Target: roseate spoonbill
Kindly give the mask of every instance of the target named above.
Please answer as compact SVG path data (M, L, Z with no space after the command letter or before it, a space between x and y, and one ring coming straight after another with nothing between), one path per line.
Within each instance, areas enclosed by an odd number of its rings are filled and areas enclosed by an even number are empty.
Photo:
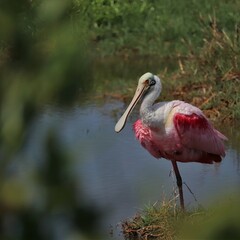
M228 140L223 134L216 130L204 115L201 110L196 107L182 101L176 100L168 102L162 102L154 104L155 101L161 93L162 87L161 81L159 77L150 73L146 73L140 77L135 94L131 102L115 126L115 131L119 132L124 128L127 118L140 99L142 100L140 111L140 119L133 124L133 129L137 138L143 147L148 150L150 154L156 158L163 158L171 160L175 174L179 191L180 200L180 204L183 210L184 208L184 203L182 187L182 179L176 162L197 162L210 164L214 162L221 162L221 157L225 157L224 140Z

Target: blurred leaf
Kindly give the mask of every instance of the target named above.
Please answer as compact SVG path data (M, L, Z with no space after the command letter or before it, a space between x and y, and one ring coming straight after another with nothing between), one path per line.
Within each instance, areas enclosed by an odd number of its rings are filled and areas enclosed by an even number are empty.
M1 137L2 147L9 152L20 147L23 142L27 127L38 111L45 104L51 103L65 105L74 101L80 96L81 92L88 92L91 87L91 82L90 59L87 50L87 44L86 40L87 36L84 22L81 19L72 9L74 9L72 1L44 1L33 3L30 1L21 1L10 6L3 3L0 12L0 19L6 20L0 34L5 37L2 42L3 46L3 51L7 56L0 66L1 87L0 91L2 105L1 114L1 122L2 128Z
M182 235L181 239L196 239L215 240L236 239L240 239L240 216L239 197L237 194L236 196L232 196L227 200L221 201L214 206L211 206L207 212L207 214L204 218L196 216L198 215L192 217L191 223L188 218L182 231Z

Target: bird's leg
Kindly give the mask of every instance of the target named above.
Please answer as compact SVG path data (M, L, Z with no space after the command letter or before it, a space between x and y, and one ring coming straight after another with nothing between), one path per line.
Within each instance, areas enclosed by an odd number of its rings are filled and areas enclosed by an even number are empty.
M177 164L177 162L172 160L171 162L172 162L173 167L175 174L177 182L177 184L179 192L180 201L180 205L183 211L185 209L184 204L183 192L182 187L182 180Z

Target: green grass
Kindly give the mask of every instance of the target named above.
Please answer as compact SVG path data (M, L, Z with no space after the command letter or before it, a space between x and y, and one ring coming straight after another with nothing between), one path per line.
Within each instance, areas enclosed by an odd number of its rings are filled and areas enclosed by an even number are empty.
M208 16L214 14L219 21L219 28L233 32L235 25L239 20L239 12L240 4L238 0L226 1L209 0L199 1L192 0L188 1L168 1L162 0L158 1L136 0L131 1L97 0L89 2L81 0L75 0L79 13L86 21L89 28L90 37L97 52L101 56L121 54L125 56L131 54L167 56L185 55L189 50L189 44L194 50L200 48L203 44L204 33L202 31L203 19L207 25L212 24Z
M216 200L216 204L206 209L199 208L187 210L184 212L176 206L175 200L166 201L145 207L142 211L132 218L122 222L122 228L123 234L126 240L144 239L161 240L184 239L203 239L207 240L220 239L239 239L240 235L240 219L239 196L228 196L228 200Z
M196 216L204 216L207 214L202 210L195 210L183 212L176 204L175 199L170 201L165 201L151 205L146 206L145 208L134 217L123 222L122 223L122 228L125 239L133 240L138 239L159 239L170 240L175 239L176 235L178 234L180 229L180 225L182 226L184 221L190 220L192 218Z

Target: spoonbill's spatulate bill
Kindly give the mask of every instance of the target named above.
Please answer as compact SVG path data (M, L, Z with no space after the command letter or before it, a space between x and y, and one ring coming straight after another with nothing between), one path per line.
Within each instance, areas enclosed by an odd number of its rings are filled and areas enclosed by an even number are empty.
M129 115L140 99L142 101L140 109L140 119L135 122L133 127L136 137L144 148L148 150L150 154L156 158L163 158L171 160L176 177L179 190L180 202L181 207L184 209L184 204L182 188L182 180L178 169L177 162L197 162L210 164L214 162L220 162L221 158L225 156L224 140L228 140L225 136L213 127L212 125L204 115L201 110L196 107L182 101L176 100L168 102L162 102L154 104L155 101L161 93L162 87L160 78L152 73L146 73L140 77L134 97L126 110L115 126L115 131L120 132L124 127Z

